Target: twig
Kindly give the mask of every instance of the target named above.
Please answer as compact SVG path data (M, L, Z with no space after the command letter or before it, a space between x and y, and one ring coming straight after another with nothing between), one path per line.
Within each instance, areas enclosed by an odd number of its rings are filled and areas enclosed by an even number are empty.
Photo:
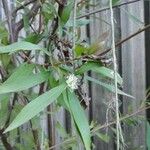
M96 131L101 130L116 124L116 120L114 121L113 121L103 125L99 125L92 130L91 131L93 137L95 133L96 132L98 132ZM142 108L136 111L131 114L127 114L127 115L119 119L121 120L119 120L120 122L124 120L132 117L148 109L150 109L150 106L149 106ZM73 138L70 138L58 144L52 146L52 148L51 146L49 150L53 149L57 147L59 147L65 144L67 144L67 143L72 141L76 139L76 137L71 137Z
M3 135L3 130L4 132L5 128L7 128L8 124L9 124L12 113L13 107L15 103L17 95L15 92L12 102L12 103L8 112L7 118L4 125L2 129L0 129L0 134L1 140L3 144L6 149L7 150L13 150L12 146L11 145L7 140L7 137L4 133Z
M57 144L50 147L49 150L51 150L57 147L59 147L63 145L71 142L77 139L75 138L77 137L74 137L70 138L62 142Z
M140 29L136 32L125 38L115 44L116 48L117 47L129 40L139 34L150 28L150 24L147 25ZM98 55L100 56L105 55L107 53L112 49L110 48L107 49L103 52Z
M124 120L132 117L148 109L150 109L150 106L148 106L143 108L142 108L130 114L128 114L125 116L121 118L120 117L120 122ZM93 134L99 130L106 128L115 124L116 124L116 121L111 121L113 122L107 123L109 124L99 125L96 127L91 131Z
M105 11L110 9L110 7L106 7L102 8L99 8L101 9L95 10L93 11L82 15L76 18L79 19L80 19L94 14ZM142 0L134 0L132 1L126 2L116 5L113 6L113 8L119 7L125 5L131 4Z
M125 38L115 44L116 48L117 47L129 40L139 34L150 28L150 24L147 25L140 29L136 32ZM69 60L65 62L67 63L70 63L77 60L82 60L80 59L87 60L92 58L90 57L85 55L80 57L74 58L73 60ZM103 52L99 54L100 60L102 56L103 56L111 50L111 48L106 49L104 52ZM57 62L59 63L55 63L54 66L57 66L63 64L63 62ZM44 67L46 65L46 66L51 64L45 64L44 63Z
M17 94L15 92L12 100L12 104L10 104L7 116L7 118L5 122L5 124L3 128L4 129L8 127L11 117L13 109L14 106L17 99Z
M120 46L122 44L131 39L137 35L149 29L150 29L150 24L147 25L140 29L136 32L125 38L115 44L116 47ZM67 63L70 63L77 60L81 60L81 59L85 60L92 59L88 56L85 55L80 57L74 58L73 60L69 60L65 62ZM103 52L99 54L99 57L101 57L107 53L112 49L110 48L107 49ZM55 63L54 66L58 66L64 63L62 62L57 62L59 63ZM29 62L31 62L30 57L29 59L26 55L25 57L22 58L26 58ZM50 65L49 63L45 63L47 64L41 64L46 67Z
M116 49L115 44L115 32L114 19L114 15L112 5L112 0L110 0L109 4L110 8L110 13L111 25L112 35L111 33L112 38L111 36L112 40L112 49L113 65L114 76L115 88L115 106L116 122L116 140L117 138L116 143L116 149L119 150L120 148L120 135L121 137L121 141L124 145L124 140L122 135L122 131L120 123L119 108L118 90L117 71L118 70L117 63Z
M30 63L34 63L30 60L32 59L28 57L30 56L28 56L24 53L18 53L18 54L24 61L24 62L28 61ZM29 53L29 55L30 55L30 54Z
M70 53L70 58L73 59L75 58L75 53L74 52L76 44L76 19L77 11L76 13L77 9L77 2L78 1L74 0L74 4L73 13L73 32L72 39L73 47ZM75 65L73 61L73 69L75 69Z
M27 14L25 15L27 15L29 20L37 15L38 11L41 6L41 3L40 2L36 2L32 7L30 12ZM17 33L17 35L22 28L23 28L24 24L24 22L22 18L20 21L15 24Z
M4 82L7 75L7 72L1 64L0 69L1 80Z
M53 36L58 28L59 17L61 17L62 15L62 13L66 4L66 0L62 0L61 2L58 0L55 1L57 2L59 6L58 7L58 16L60 16L55 18L54 17L53 23L54 21L54 25L52 22L53 28L52 26L52 31L50 37Z
M7 19L7 22L9 30L10 35L9 33L10 37L10 42L14 42L15 41L15 37L14 33L15 29L13 31L14 24L12 22L13 20L12 19L11 12L8 6L8 1L6 0L2 0L3 7L5 14L5 15Z
M16 13L20 10L24 8L25 8L25 6L29 5L34 2L38 0L31 0L26 2L25 3L18 7L12 12L12 16L15 17L16 17Z
M62 1L58 0L54 0L56 1L57 4L58 2L58 5L63 5Z
M39 21L38 34L40 34L42 29L43 22L42 13L42 9L40 8Z
M8 143L6 135L4 134L3 133L4 130L0 129L0 134L1 140L6 150L13 150L12 145L11 147L10 143Z

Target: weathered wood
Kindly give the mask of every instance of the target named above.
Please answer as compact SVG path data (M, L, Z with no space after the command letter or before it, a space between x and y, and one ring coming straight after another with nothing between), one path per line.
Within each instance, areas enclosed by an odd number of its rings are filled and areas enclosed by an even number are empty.
M150 30L147 30L147 32L145 32L145 42L146 54L145 52L146 60L146 88L149 89L150 85L150 66L149 68L150 64L150 58L149 60L150 53L149 48L150 50L150 41L149 43L150 35ZM145 24L150 24L150 1L146 1L144 2L145 4ZM148 121L150 125L150 110L149 108L146 112L147 121ZM145 137L149 136L148 135L148 132L147 132L146 132L146 136ZM147 101L148 103L149 101L149 96ZM147 146L149 142L147 139ZM148 126L146 129L146 131L147 131L148 130Z
M102 87L98 86L100 85L92 84L91 88L92 104L92 119L95 121L97 121L97 123L102 124L106 123L106 121L110 121L110 116L111 108L109 109L108 108L108 104L110 104L112 100L112 93L109 92ZM90 33L91 44L93 41L100 39L101 35L106 32L108 32L110 37L110 14L109 10L101 13L97 14L91 16ZM108 128L108 134L111 138L111 139L109 143L105 143L105 142L96 137L94 137L94 141L95 147L96 150L112 150L114 149L114 145L113 134ZM100 1L95 1L96 7L93 9L97 9L101 7L106 6L109 2L109 0L102 0ZM104 80L97 75L93 73L92 72L92 77L105 82ZM110 46L110 40L107 39L107 42L105 38L106 45L109 46ZM107 133L107 132L105 129L104 131L100 131L100 132ZM107 117L107 114L108 110L109 110L109 113ZM101 42L100 40L99 42Z
M124 86L123 88L125 92L130 94L134 96L136 98L133 100L129 99L131 98L124 97L123 102L123 110L124 114L128 113L129 107L130 106L132 110L132 111L136 111L139 108L142 101L145 97L145 53L144 38L144 34L142 33L137 36L123 44L122 47L122 73L124 81ZM123 6L121 10L121 34L123 39L136 31L141 27L142 27L142 24L141 24L132 18L126 13L122 10L124 9L129 13L130 13L142 21L144 20L144 10L143 1L141 1L127 6ZM133 127L125 126L124 127L125 139L125 143L129 146L125 149L129 149L129 150L138 148L139 149L145 149L145 123L144 121L139 125ZM145 113L140 114L144 117L145 117Z

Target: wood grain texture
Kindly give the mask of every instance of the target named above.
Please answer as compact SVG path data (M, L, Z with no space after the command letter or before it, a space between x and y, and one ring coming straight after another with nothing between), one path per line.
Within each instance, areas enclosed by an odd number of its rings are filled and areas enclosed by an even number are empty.
M98 86L100 85L92 84L91 88L92 104L92 119L100 124L102 124L106 123L107 113L108 108L107 106L109 102L110 104L113 99L113 95L102 87ZM91 16L90 33L90 37L91 43L100 38L103 33L108 32L109 34L108 36L110 37L110 14L109 10ZM95 147L96 150L112 150L114 149L114 145L113 134L108 128L108 135L110 135L111 139L109 143L105 143L105 142L96 137L94 137L94 141ZM94 2L96 5L97 6L93 9L97 9L103 6L108 4L110 2L107 0L101 0L97 1L95 0ZM92 77L102 81L104 81L102 78L97 75L93 73L92 72ZM110 40L106 40L106 45L109 46L110 46ZM103 133L107 133L106 129L102 131L99 132ZM107 118L111 118L111 114L109 114ZM110 121L109 119L107 120Z
M125 115L128 112L129 108L133 111L137 110L139 108L142 101L145 97L145 51L144 34L142 33L137 36L122 45L122 71L124 82L124 86L123 88L125 92L130 94L134 96L135 98L134 100L124 97L123 102L123 111ZM138 30L139 28L143 26L142 23L138 22L129 16L125 11L133 15L143 22L144 18L144 10L143 1L141 1L136 3L129 6L123 6L121 10L121 30L122 38L126 37ZM127 150L137 149L144 150L145 148L145 123L144 121L139 125L133 127L125 126L124 125L125 141L127 145ZM142 116L145 117L145 113L141 113Z

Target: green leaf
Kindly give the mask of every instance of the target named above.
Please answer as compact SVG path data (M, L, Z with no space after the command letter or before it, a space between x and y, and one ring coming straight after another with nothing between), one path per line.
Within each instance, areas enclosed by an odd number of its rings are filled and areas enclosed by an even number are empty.
M57 103L58 105L63 107L67 110L69 110L69 104L67 98L67 90L64 90L61 96L57 99Z
M24 15L23 13L22 19L23 17L24 28L27 33L29 33L30 29L30 24L28 15L25 13Z
M76 74L82 74L86 72L91 70L92 71L97 73L101 75L109 78L114 79L114 77L113 70L110 69L103 66L102 67L100 63L89 61L91 62L88 62L83 65L78 69L76 70ZM117 77L118 81L117 81L121 86L123 82L123 81L120 75L118 74L117 73Z
M88 45L88 44L84 42L83 44L83 42L76 45L75 50L77 58L79 56L88 55L92 55L92 54L96 55L104 51L104 47L105 43L104 40L102 41L97 40L90 45Z
M65 83L61 84L61 85L54 88L41 95L35 99L33 100L28 104L24 107L14 120L5 131L5 133L18 127L28 121L41 112L45 108L59 97L61 93L65 90L66 86L66 84Z
M77 126L80 133L82 139L85 146L86 150L91 150L91 139L90 128L87 118L83 109L81 106L79 101L75 94L72 91L71 93L68 89L68 100L71 112L73 116L75 123Z
M95 68L99 68L103 65L97 62L89 61L88 62L83 64L80 68L75 71L76 74L83 74L88 71L89 71L94 67Z
M10 55L6 54L0 54L0 60L3 66L6 68L9 64L11 60L11 59Z
M97 84L98 84L104 87L111 92L115 93L115 87L113 85L102 82L95 79L91 77L87 76L85 76L85 79ZM125 93L119 89L118 90L118 94L130 97L130 98L134 98L134 97Z
M4 126L5 123L7 118L7 114L10 113L7 111L10 111L6 108L8 108L8 103L10 99L10 94L4 94L6 95L1 95L0 98L0 127Z
M121 0L112 0L112 4L115 5Z
M29 42L35 44L39 43L42 39L43 38L43 34L32 33L28 35L24 40L27 42Z
M76 20L76 27L79 27L84 26L90 23L90 20L89 19L85 19L84 18ZM65 26L66 27L73 27L73 19L72 19L68 20L68 21Z
M93 71L100 74L109 78L114 79L114 71L110 69L105 67L100 67L98 68L94 67L96 68L92 68L92 72ZM118 73L117 76L117 81L121 86L123 82L123 81L120 75Z
M62 136L60 137L67 138L68 136L68 135L65 129L60 123L60 122L57 121L56 125L55 126L58 131L58 133Z
M89 47L88 55L95 54L93 55L97 54L95 55L99 54L105 50L104 45L105 47L105 43L104 38L102 41L97 39L97 40L94 41Z
M103 141L107 143L109 142L110 138L107 134L98 133L98 131L96 134L98 138L99 138Z
M0 43L6 45L10 42L8 40L9 34L6 28L5 23L0 21Z
M46 52L45 49L38 45L30 43L31 42L21 41L19 42L18 42L5 46L0 46L0 53L11 53L16 52L20 50L25 50L29 51L34 50L44 50L42 51Z
M8 37L8 33L7 29L6 29L4 24L0 22L0 39L2 39Z
M53 18L57 16L56 8L55 5L52 4L48 2L45 2L42 6L42 13L44 17L45 22L48 23L48 21L53 19Z
M63 24L67 23L67 22L69 19L73 8L73 4L75 3L71 2L63 9L62 15L60 16L61 20L63 23Z
M90 47L87 47L83 44L77 44L75 48L76 56L78 57L83 55L88 54L89 48Z
M44 71L37 73L35 73L34 75L33 70L35 67L35 65L31 64L24 64L22 65L16 69L16 71L1 85L0 86L0 94L2 94L12 92L16 92L25 90L41 83L48 79L49 75L50 74L46 71Z

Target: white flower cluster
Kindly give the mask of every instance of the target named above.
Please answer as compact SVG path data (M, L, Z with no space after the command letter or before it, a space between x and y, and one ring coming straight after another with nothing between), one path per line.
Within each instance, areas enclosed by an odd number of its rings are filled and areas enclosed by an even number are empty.
M114 71L111 71L110 75L111 74L113 77L114 75Z
M67 76L67 81L66 82L69 87L73 90L78 89L79 79L73 74L69 74L71 75Z

